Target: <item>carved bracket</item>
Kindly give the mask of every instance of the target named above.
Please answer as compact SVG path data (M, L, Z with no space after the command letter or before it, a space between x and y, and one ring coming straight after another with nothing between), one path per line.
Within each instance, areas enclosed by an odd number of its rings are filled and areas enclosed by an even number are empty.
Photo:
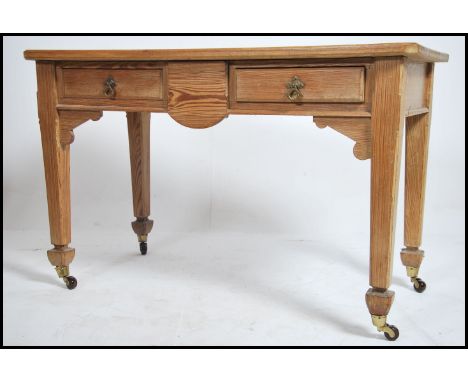
M320 128L329 127L348 137L356 142L353 151L356 158L360 160L371 159L371 119L366 117L314 117L314 123Z
M74 136L73 129L77 127L85 122L89 120L97 121L102 117L103 113L102 111L80 111L64 110L60 110L59 113L60 135L60 143L63 145L68 145L74 142Z

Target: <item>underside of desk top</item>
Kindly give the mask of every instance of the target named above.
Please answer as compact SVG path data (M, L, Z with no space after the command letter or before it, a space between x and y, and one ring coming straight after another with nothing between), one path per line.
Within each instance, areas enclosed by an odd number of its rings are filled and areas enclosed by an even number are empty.
M24 57L30 60L53 61L173 61L181 60L188 61L213 60L251 60L274 59L330 59L372 57L406 57L410 60L417 62L447 62L449 58L448 54L443 53L432 50L415 43L386 43L384 44L355 45L316 46L306 47L241 48L203 49L138 50L28 50L24 51Z

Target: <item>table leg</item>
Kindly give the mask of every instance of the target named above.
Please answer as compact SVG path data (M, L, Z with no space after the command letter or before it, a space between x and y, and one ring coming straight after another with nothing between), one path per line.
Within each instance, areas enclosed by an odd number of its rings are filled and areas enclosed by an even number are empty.
M402 262L406 267L408 276L410 277L416 291L422 293L426 288L425 282L418 277L419 269L424 256L424 251L419 249L421 244L424 206L425 186L427 163L427 155L429 136L429 116L425 114L411 117L407 119L406 136L405 190L405 236L404 240L405 246L401 251L401 258Z
M429 112L424 114L408 117L406 123L406 148L405 171L405 208L404 241L405 247L401 251L401 257L402 263L406 266L407 274L410 278L416 291L422 293L426 288L426 283L418 277L419 271L424 255L424 251L420 249L422 238L425 193L429 140L430 132L433 73L434 65L430 65L427 78L428 85L426 88L426 101L429 106Z
M129 143L131 168L134 216L137 218L132 224L132 228L137 235L140 246L140 251L143 256L147 253L147 236L150 232L153 226L153 220L148 219L150 212L150 118L151 114L147 112L127 112Z
M55 247L47 252L48 259L56 268L57 273L65 282L69 289L75 288L77 284L76 278L69 275L69 266L75 256L75 250L68 246L71 241L70 189L70 145L63 145L60 141L59 115L56 109L57 101L57 93L55 75L55 64L38 62L36 67L37 71L38 91L38 110L41 134L45 172L51 242Z
M398 58L376 60L375 66L375 86L373 98L372 119L371 198L371 232L370 255L370 288L366 294L366 302L374 325L390 340L396 340L399 334L397 328L387 324L386 320L394 298L394 292L388 289L391 283L394 245L394 233L398 191L403 126L404 126L404 89L406 69L404 59Z

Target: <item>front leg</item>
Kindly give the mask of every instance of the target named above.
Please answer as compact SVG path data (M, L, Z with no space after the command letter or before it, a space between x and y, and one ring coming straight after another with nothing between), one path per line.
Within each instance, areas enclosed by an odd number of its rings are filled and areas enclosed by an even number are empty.
M133 208L136 219L132 224L132 228L137 235L140 243L140 251L144 256L147 252L147 236L150 232L153 226L153 221L148 218L150 214L150 116L151 114L147 112L128 112L127 117L130 155L133 201Z
M399 58L377 60L375 64L375 85L372 110L372 122L371 195L371 234L370 257L370 288L366 294L366 302L374 324L379 331L383 331L388 340L396 340L399 334L397 328L386 323L386 319L394 298L394 292L389 290L391 283L393 259L395 222L397 202L403 125L404 127L404 87L406 70L404 60Z
M69 275L69 265L75 256L75 250L68 246L71 241L70 191L70 146L61 144L60 119L56 108L57 102L57 93L55 75L55 64L38 62L37 67L38 95L38 109L42 143L47 195L51 242L55 247L47 252L48 259L56 268L57 273L65 282L69 289L75 288L77 284L76 279Z

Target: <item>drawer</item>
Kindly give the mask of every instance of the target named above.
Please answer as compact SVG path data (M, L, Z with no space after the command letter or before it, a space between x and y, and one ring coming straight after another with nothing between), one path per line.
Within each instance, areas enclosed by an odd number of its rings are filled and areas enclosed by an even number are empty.
M349 67L298 67L246 68L236 67L232 73L231 84L235 94L236 102L253 103L257 102L268 103L363 103L365 98L365 66L351 66Z
M126 67L121 64L119 69L114 66L110 68L100 67L62 67L58 70L59 94L61 98L68 99L93 99L122 100L163 100L163 67L149 65L141 66L130 66Z

